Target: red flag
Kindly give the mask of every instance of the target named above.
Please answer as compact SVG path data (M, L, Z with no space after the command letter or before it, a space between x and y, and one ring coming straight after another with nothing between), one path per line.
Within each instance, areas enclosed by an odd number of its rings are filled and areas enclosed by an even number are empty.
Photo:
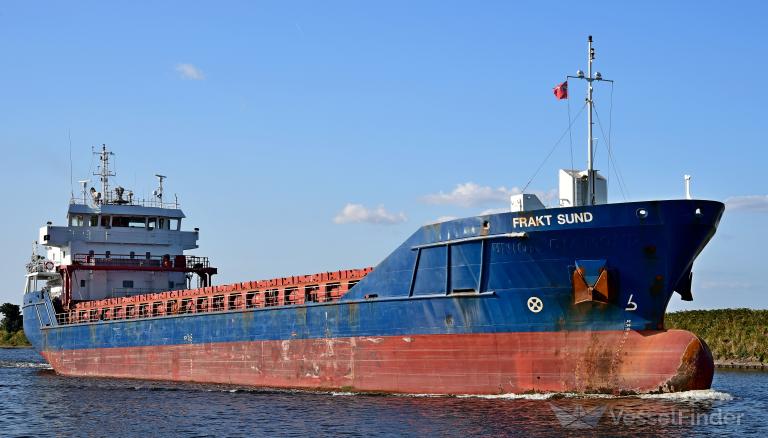
M567 99L568 97L568 83L569 82L565 81L554 88L553 91L555 96L558 100Z

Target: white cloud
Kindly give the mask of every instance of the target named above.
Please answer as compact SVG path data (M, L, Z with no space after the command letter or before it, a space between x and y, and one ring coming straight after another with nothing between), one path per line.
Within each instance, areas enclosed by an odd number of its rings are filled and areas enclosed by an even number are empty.
M510 189L503 187L493 188L489 186L481 186L471 181L466 183L457 185L454 190L449 193L440 192L436 194L430 194L423 197L423 201L430 204L445 204L456 205L464 207L471 207L482 206L502 202L508 202L511 195L521 193L520 189L516 187Z
M465 207L491 206L500 204L509 205L510 195L520 194L521 190L517 187L507 188L503 186L497 188L493 188L489 186L481 186L472 182L468 182L458 185L449 193L440 192L436 194L430 194L422 197L422 201L431 204L455 205ZM526 193L534 194L546 205L557 199L558 194L556 189L552 189L546 192L538 191L530 191ZM480 215L492 214L509 211L508 207L502 208L494 207L481 212Z
M334 222L338 224L355 223L394 224L405 222L407 219L404 213L401 212L396 214L386 211L384 207L380 205L375 209L369 209L361 204L348 203L334 219Z
M768 212L768 195L747 195L743 196L736 196L730 197L724 201L728 210L735 211Z
M535 191L532 193L536 194L545 205L551 205L555 200L554 205L557 206L559 205L559 190L554 188L544 192Z
M197 80L201 80L205 79L205 75L202 70L195 66L191 64L186 63L176 64L175 69L180 75L181 79Z

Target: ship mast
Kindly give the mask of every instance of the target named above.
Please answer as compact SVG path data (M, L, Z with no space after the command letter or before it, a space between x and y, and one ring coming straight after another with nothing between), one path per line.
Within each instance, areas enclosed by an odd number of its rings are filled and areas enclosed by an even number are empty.
M589 205L595 205L594 174L594 166L593 161L594 155L593 148L594 144L593 131L593 104L592 65L595 53L592 44L592 36L588 36L588 69L587 74L588 88L586 101L588 108L588 147L587 170L588 196Z
M102 195L102 201L105 205L108 201L109 187L109 176L115 176L115 173L110 171L109 166L109 156L115 154L108 151L105 144L102 144L102 149L100 153L98 153L100 161L99 172L94 174L95 176L99 176L102 187L101 193Z
M567 76L567 78L581 79L586 80L588 85L587 90L586 102L588 111L587 114L587 178L587 201L588 205L594 205L596 200L595 189L594 150L593 123L593 108L594 104L593 97L593 82L597 81L614 82L611 80L603 79L600 72L593 73L593 62L595 58L595 50L593 47L593 39L591 35L588 36L588 65L586 77L583 71L579 70L576 76Z

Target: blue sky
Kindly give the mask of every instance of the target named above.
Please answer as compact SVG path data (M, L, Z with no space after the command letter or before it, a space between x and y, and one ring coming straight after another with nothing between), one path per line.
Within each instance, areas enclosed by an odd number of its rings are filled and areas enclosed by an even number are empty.
M182 2L4 2L0 7L0 136L3 208L0 272L7 286L0 290L0 301L20 302L23 268L39 226L50 220L63 224L70 191L68 135L71 131L74 181L87 177L92 169L91 146L106 142L116 153L117 182L144 195L154 189L154 172L168 175L165 193L177 193L188 218L186 227L201 227L200 255L208 255L220 268L219 283L375 265L419 226L445 216L466 216L507 206L506 193L525 185L569 123L567 102L554 100L551 89L567 75L586 68L586 35L594 35L597 54L596 68L616 82L611 113L610 88L600 87L596 94L598 112L607 130L609 115L616 163L626 184L626 200L680 198L683 194L683 174L692 173L695 197L730 201L720 229L694 267L694 303L674 299L670 308L767 307L764 282L768 188L764 175L768 159L765 134L766 6L761 2L593 2L590 10L575 2ZM570 166L570 145L567 136L529 187L545 195L557 186L556 169ZM608 173L611 200L624 200L606 156L604 135L598 131L597 167ZM573 148L576 167L585 166L584 119L573 125ZM584 84L571 83L571 110L574 115L582 103Z

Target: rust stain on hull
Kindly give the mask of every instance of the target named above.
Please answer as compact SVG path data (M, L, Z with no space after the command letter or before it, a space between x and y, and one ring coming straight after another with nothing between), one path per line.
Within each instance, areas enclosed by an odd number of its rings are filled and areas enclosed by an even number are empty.
M630 331L464 334L318 339L302 339L57 351L45 351L44 355L58 373L70 375L220 383L265 387L317 389L353 389L357 391L401 393L480 394L543 392L647 393L708 388L711 383L713 366L711 355L702 341L686 331L670 330L647 332Z
M707 344L701 338L695 337L691 340L682 356L676 375L663 386L663 390L671 392L710 388L714 374L714 363L712 354Z

